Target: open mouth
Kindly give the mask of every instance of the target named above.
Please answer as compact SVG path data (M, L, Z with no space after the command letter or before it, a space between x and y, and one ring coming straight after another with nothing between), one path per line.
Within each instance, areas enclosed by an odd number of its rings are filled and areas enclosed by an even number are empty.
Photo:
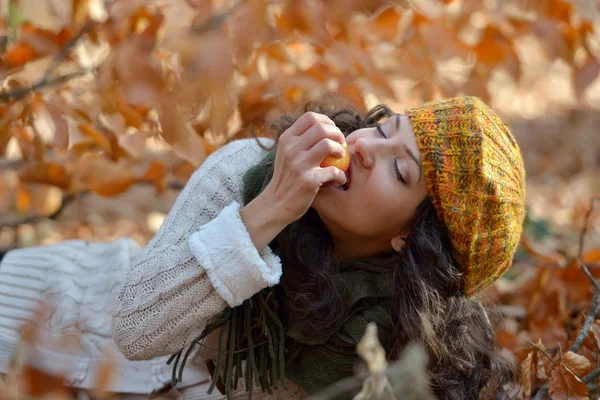
M345 172L346 176L346 183L342 185L336 185L336 188L340 189L338 190L346 191L348 190L351 182L351 178L352 162L351 162L347 171Z

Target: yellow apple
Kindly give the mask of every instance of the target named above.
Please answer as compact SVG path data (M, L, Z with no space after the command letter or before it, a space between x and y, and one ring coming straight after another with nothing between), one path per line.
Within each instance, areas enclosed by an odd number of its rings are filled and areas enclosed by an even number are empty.
M350 152L348 146L345 141L342 145L345 151L345 155L341 158L334 156L328 156L324 158L320 165L323 168L331 166L337 167L339 169L345 172L348 170L350 162Z

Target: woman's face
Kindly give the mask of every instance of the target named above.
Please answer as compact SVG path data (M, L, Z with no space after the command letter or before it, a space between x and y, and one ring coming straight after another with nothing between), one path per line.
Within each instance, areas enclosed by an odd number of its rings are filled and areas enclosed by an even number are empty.
M397 251L403 247L416 213L417 206L429 195L421 165L420 156L414 132L406 115L394 115L377 127L365 128L354 131L346 138L351 154L351 163L348 171L349 185L345 191L330 184L322 186L315 198L312 206L317 212L333 238L336 254L345 259L373 256L393 249Z

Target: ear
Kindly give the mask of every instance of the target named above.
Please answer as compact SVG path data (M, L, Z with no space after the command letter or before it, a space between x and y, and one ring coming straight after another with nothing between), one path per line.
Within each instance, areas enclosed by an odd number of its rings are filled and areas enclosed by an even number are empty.
M402 235L396 235L398 236L394 236L391 240L391 245L393 249L397 252L399 252L405 247L406 243L406 236Z

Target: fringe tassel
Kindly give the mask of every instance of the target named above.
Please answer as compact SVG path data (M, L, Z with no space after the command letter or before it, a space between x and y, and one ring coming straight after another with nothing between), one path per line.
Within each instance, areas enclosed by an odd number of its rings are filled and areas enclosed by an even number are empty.
M201 341L216 329L220 329L218 340L217 357L210 387L207 393L211 394L218 382L224 383L225 396L230 400L232 392L237 389L239 379L244 378L248 398L251 399L255 385L260 386L262 391L270 394L280 386L288 390L285 375L285 347L284 328L278 316L278 306L273 289L269 288L258 293L237 307L226 309L218 320L206 326L200 335L191 342L184 354L183 348L169 358L166 364L170 365L173 361L172 382L173 388L182 380L183 370L192 351L196 345L202 345ZM223 342L225 331L229 332L225 346ZM246 360L245 368L241 367Z

